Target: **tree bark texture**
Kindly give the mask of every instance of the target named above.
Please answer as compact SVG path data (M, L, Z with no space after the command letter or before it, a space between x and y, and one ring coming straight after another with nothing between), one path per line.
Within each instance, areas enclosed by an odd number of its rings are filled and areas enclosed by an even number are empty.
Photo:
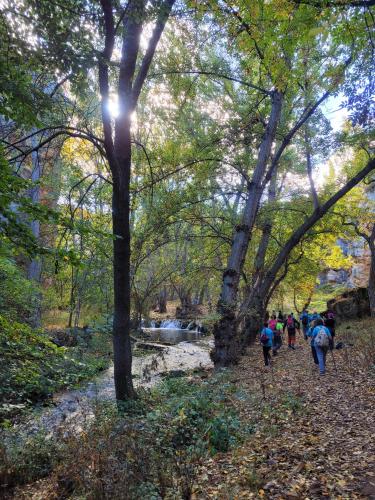
M30 191L30 197L32 202L36 204L40 202L40 187L39 182L42 176L42 166L39 159L39 153L35 150L31 155L32 164L31 179L33 185ZM41 256L33 256L27 266L27 275L29 280L34 281L38 288L41 282L42 268L42 260ZM41 325L41 320L42 298L41 292L37 290L34 298L35 300L32 317L30 319L30 325L38 329ZM38 242L40 239L40 220L32 220L30 223L30 228L33 235ZM36 147L36 136L33 136L31 140L31 146Z
M370 270L368 286L368 294L369 298L370 310L371 317L375 317L375 223L374 225L371 234L368 240L370 251L370 260L371 258L370 266Z
M262 185L281 112L283 97L282 93L275 91L272 95L272 106L269 121L259 149L258 157L252 179L248 186L248 194L240 224L236 226L227 266L223 274L221 294L217 307L220 318L214 327L215 347L211 355L216 366L226 366L234 363L238 360L241 349L241 344L238 338L236 315L237 309L238 287L253 229L263 189Z
M115 123L115 130L113 135L111 117L109 111L109 96L110 90L109 67L115 43L116 31L113 13L114 5L111 0L100 0L104 17L105 45L98 63L104 143L107 158L112 174L113 185L112 202L112 218L114 239L113 250L114 300L113 338L114 356L114 375L116 400L124 400L135 396L132 380L132 358L130 338L130 196L129 190L131 171L131 115L135 108L158 43L175 0L165 0L160 6L157 20L147 48L136 75L136 70L140 44L140 38L145 18L145 0L129 0L123 19L123 31L121 59L118 81L119 115Z
M166 313L167 311L167 291L166 287L163 287L158 296L158 312L161 313Z

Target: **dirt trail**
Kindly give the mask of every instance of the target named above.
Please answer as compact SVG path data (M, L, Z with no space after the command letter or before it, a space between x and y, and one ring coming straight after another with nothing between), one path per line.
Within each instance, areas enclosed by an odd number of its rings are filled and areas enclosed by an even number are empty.
M311 357L309 344L300 338L297 351L290 351L285 346L274 360L272 370L263 366L261 348L255 345L233 371L233 381L251 396L241 403L241 411L246 421L255 424L256 431L246 443L229 454L215 457L203 465L194 498L219 498L228 499L243 498L298 499L332 498L337 499L375 498L375 400L374 375L370 376L359 353L352 347L334 351L337 368L336 374L331 355L328 356L326 377L320 377Z

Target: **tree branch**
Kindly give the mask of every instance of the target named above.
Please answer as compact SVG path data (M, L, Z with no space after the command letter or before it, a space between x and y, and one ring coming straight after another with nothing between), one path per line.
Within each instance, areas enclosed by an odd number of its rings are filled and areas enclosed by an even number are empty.
M99 82L99 88L101 96L101 109L103 129L104 139L104 146L110 166L113 171L112 174L118 176L118 168L114 152L114 148L110 110L109 105L109 64L112 56L115 40L115 30L112 3L111 0L100 0L104 16L105 42L104 48L98 60Z
M189 74L207 76L213 76L219 78L221 78L238 83L249 88L256 90L268 96L272 96L272 91L268 91L256 85L238 78L229 76L224 74L211 71L191 70L178 70L174 71L169 71L151 74L149 78L152 78L164 75L170 75L177 74L175 75L184 74Z
M329 209L372 171L375 169L375 158L370 159L365 167L353 177L340 189L306 219L304 223L297 228L285 244L267 274L262 285L262 290L265 296L266 295L278 273L280 269L290 253L298 244L304 235L327 213Z
M297 5L302 4L309 5L317 8L336 7L370 7L375 5L375 0L341 0L334 1L326 0L322 1L316 0L293 0Z
M148 46L132 88L132 105L133 109L136 107L141 90L145 80L155 52L157 45L165 27L166 22L173 6L176 0L165 0L160 7L159 14L150 40Z

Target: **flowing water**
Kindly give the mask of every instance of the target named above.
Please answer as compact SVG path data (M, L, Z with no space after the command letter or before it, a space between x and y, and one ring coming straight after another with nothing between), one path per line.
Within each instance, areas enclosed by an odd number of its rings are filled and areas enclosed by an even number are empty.
M202 339L201 324L194 322L183 322L182 320L174 319L166 319L157 324L155 321L150 321L149 326L143 325L142 330L144 335L152 341L155 341L168 344L178 344L181 342L195 342Z
M175 371L187 371L199 368L212 368L209 352L213 345L213 340L209 337L202 338L202 334L197 331L185 329L178 329L175 324L170 324L171 328L166 327L145 329L147 334L152 338L153 342L148 341L146 346L157 348L157 353L133 358L133 374L135 387L149 388L159 382L164 374ZM54 394L50 407L43 407L28 417L26 421L15 427L14 431L29 435L42 430L47 431L51 437L62 429L74 429L79 432L84 421L93 417L96 403L106 400L114 400L113 366L92 381L76 390L69 390ZM175 345L165 345L164 342Z

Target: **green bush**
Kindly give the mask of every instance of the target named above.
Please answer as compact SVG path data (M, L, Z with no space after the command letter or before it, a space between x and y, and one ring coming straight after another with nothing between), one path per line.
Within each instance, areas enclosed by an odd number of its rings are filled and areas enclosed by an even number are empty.
M36 285L25 277L21 269L15 263L12 259L0 256L0 314L9 318L17 317L24 320L28 319L35 307L35 302L38 292Z
M15 485L36 480L47 475L51 472L59 454L59 446L55 440L48 439L42 431L36 434L22 439L17 435L17 439L7 440L7 446L0 444L0 482L2 486L11 487Z
M108 364L108 347L104 341L100 342L94 335L91 350L85 350L79 346L72 348L57 347L43 331L33 329L27 325L11 321L0 315L0 419L14 415L32 403L44 399L62 387L75 385L82 379L91 377L98 371L105 368Z
M240 422L233 396L234 386L228 380L226 373L215 375L204 381L184 377L167 379L151 391L140 392L137 400L123 403L119 409L113 401L97 402L94 408L94 418L87 419L80 434L65 427L63 435L49 439L45 436L37 436L15 444L3 450L3 461L0 455L0 475L9 479L9 470L18 484L51 474L51 479L58 489L57 494L63 498L72 496L76 498L118 498L131 499L190 498L199 465L211 454L227 451L241 441L249 433L250 427ZM11 431L5 429L2 434L9 436ZM10 443L9 437L4 442ZM35 461L29 459L34 455Z

